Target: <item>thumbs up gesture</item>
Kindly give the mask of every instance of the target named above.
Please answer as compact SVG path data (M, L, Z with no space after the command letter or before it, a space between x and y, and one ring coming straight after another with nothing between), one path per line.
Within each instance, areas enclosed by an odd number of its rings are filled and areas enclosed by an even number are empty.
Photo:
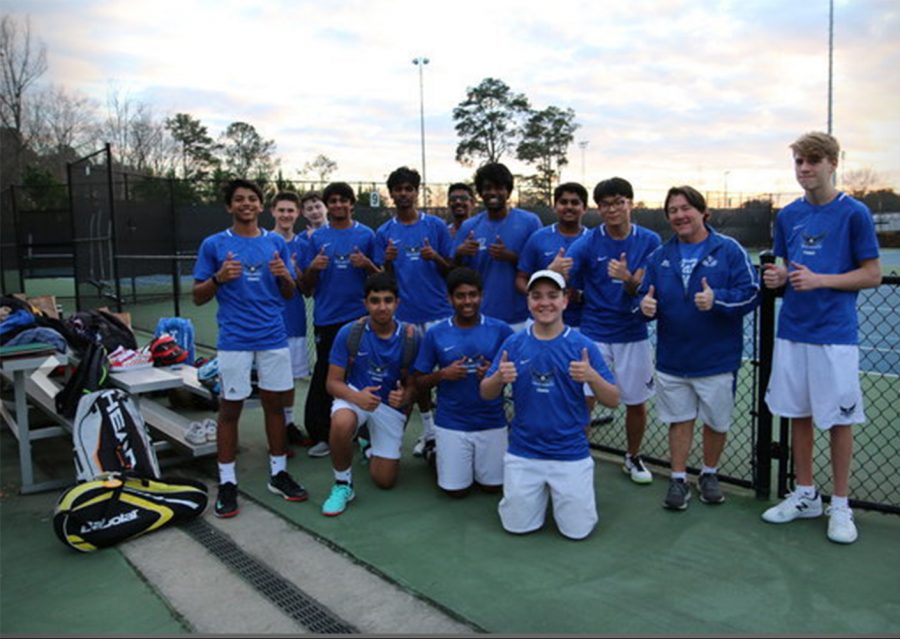
M620 255L619 259L609 259L607 269L609 278L626 282L631 278L631 274L628 268L627 254L623 251Z
M586 383L592 376L595 372L590 363L588 348L583 348L581 358L570 362L569 371L570 377L575 381L581 383Z
M388 404L395 408L400 408L404 406L408 403L407 398L407 392L399 379L396 382L395 388L390 391L388 395Z
M518 259L517 255L508 249L499 234L495 237L495 242L488 247L488 254L494 259L516 263Z
M420 255L422 259L429 260L434 260L437 255L437 253L434 248L430 244L429 239L426 237L420 250Z
M218 281L222 283L231 281L241 276L242 272L242 263L236 259L233 253L229 251L222 265L216 275Z
M573 263L573 259L569 257L565 257L565 247L561 247L547 268L559 273L565 277L568 277L569 271L571 270Z
M517 371L515 363L513 361L509 361L508 352L504 350L502 353L498 369L502 383L514 383L517 378Z
M458 247L456 251L457 256L471 257L476 255L480 249L480 245L475 236L474 229L471 229L463 242Z
M328 266L329 262L329 258L325 251L325 247L323 246L315 257L310 264L309 268L316 271L320 271L325 270Z
M712 309L714 303L715 295L713 290L709 285L706 278L704 276L701 281L701 291L695 294L694 298L694 302L697 308L701 311L708 311Z
M393 239L388 239L384 254L384 258L385 262L393 262L398 256L399 252L398 247L394 244Z
M640 303L640 308L642 312L646 317L651 318L655 317L657 312L657 301L655 297L655 289L654 285L650 285L646 294L642 299Z
M290 272L278 251L275 251L268 264L270 272L277 278L284 278L291 279Z
M354 402L364 410L371 412L375 410L380 405L381 401L380 397L377 393L381 388L380 384L379 386L368 386L359 391L357 396L359 400Z

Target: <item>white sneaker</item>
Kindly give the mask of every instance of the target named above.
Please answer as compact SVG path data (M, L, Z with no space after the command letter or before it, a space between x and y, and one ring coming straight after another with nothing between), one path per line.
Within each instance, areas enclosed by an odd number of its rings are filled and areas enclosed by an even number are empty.
M848 507L841 507L829 506L825 513L829 516L829 521L827 535L828 539L836 543L849 544L857 541L858 533L854 521L852 510Z
M790 492L782 502L766 510L762 515L763 520L770 523L787 523L799 518L813 518L818 517L823 513L821 496L817 492L814 498L805 497L796 492Z
M216 420L211 418L207 418L203 423L205 434L205 441L209 443L213 443L217 441L217 424Z
M206 425L200 422L195 421L190 423L188 428L185 432L185 440L190 443L196 445L203 444L207 442Z
M626 456L622 469L624 473L629 474L632 481L638 484L648 484L652 483L652 475L650 471L646 469L640 453L632 457Z
M422 457L424 453L425 446L426 440L424 434L418 438L416 443L413 448L412 452L413 456L418 457Z
M307 452L310 457L316 458L323 457L327 457L330 453L330 448L328 442L318 442L309 448Z

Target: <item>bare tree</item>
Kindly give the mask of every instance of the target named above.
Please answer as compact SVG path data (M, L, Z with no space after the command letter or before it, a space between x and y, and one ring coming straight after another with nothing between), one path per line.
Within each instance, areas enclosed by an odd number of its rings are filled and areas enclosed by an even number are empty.
M27 137L33 150L41 155L69 153L79 154L92 150L88 148L96 142L97 128L97 107L93 100L81 93L68 91L61 86L50 86L36 93L29 102L25 122Z
M882 179L880 175L871 167L864 167L866 168L848 171L841 176L842 189L854 197L862 199L872 190L881 185Z
M178 156L178 148L166 129L164 121L156 118L151 106L132 97L118 86L112 85L108 93L107 100L107 116L101 128L103 139L112 144L118 161L124 166L137 171L158 174L168 173L174 169Z
M305 163L303 169L299 171L300 175L304 177L312 174L318 177L318 181L323 183L327 181L330 175L334 173L338 168L337 162L332 160L323 154L319 154L311 161Z
M27 89L47 71L46 47L42 41L33 46L30 23L30 19L26 17L24 26L20 25L10 14L4 14L0 20L0 122L4 126L12 129L21 135L23 131L23 120L25 112L26 95Z

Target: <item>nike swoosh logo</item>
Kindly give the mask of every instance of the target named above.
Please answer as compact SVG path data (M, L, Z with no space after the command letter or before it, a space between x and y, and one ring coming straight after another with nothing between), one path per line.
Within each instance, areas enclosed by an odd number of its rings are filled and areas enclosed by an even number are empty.
M456 347L453 345L443 348L444 353Z
M602 256L597 258L597 261L600 262L604 261L608 259L608 256Z

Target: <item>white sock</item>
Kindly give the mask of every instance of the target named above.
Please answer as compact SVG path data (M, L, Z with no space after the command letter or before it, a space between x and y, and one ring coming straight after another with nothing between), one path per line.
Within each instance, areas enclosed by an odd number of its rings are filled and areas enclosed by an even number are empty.
M427 440L435 438L435 425L432 411L420 412L421 419L423 426L423 437Z
M219 479L220 484L229 483L237 484L236 473L236 462L229 463L218 463Z
M795 491L799 496L809 498L814 498L816 495L816 490L814 485L805 486L801 485L795 485Z
M671 474L671 478L674 479L680 479L686 481L687 475L686 471L682 471L684 472L672 472Z
M701 474L717 474L717 467L711 467L704 465L703 466L701 472Z
M841 497L832 495L831 500L831 504L832 508L849 508L849 498L846 496Z
M286 426L293 423L293 407L283 408L285 424Z
M349 485L352 485L352 467L348 467L346 470L340 471L336 469L333 470L334 476L336 482L343 482Z
M286 470L287 458L285 454L282 455L269 455L271 475L274 476L281 472Z

